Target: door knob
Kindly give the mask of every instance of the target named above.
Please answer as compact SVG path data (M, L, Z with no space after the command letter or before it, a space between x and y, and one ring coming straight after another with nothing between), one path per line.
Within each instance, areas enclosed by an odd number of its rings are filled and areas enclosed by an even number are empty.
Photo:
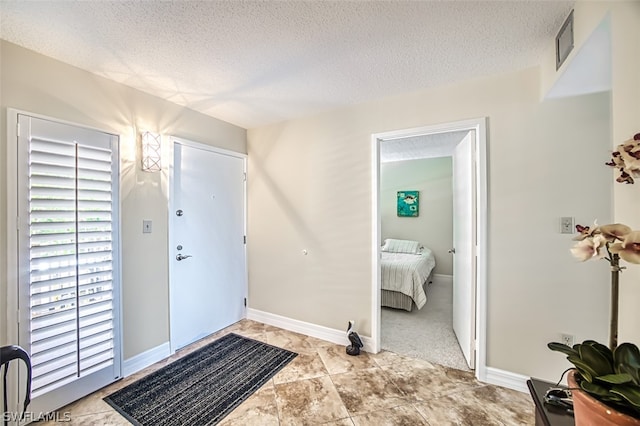
M455 248L451 248L453 249L448 250L448 253L453 254L455 254Z
M188 258L192 257L192 255L183 255L179 253L178 255L177 253L176 259L177 261L181 261Z

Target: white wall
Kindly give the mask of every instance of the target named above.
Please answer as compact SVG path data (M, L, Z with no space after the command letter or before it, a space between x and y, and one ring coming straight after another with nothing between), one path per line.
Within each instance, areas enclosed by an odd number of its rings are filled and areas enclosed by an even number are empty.
M605 20L610 20L607 26L611 31L611 63L612 79L610 116L611 120L611 128L607 138L612 149L640 132L640 75L638 71L640 67L640 1L597 2L576 2L574 14L575 47L561 68L556 73L554 58L554 47L551 43L541 69L542 75L541 94L543 98L557 82L559 78L572 63L573 58L581 52L581 47L597 27ZM637 302L640 298L640 266L630 265L620 277L619 342L630 341L640 345L640 311L637 307ZM614 218L616 222L627 224L636 230L640 229L640 182L636 181L635 185L614 184L613 195ZM617 175L612 171L608 177L613 181ZM604 300L610 299L608 294Z
M246 131L240 128L113 82L9 43L2 41L0 45L2 127L0 149L0 243L3 253L0 257L0 344L15 343L15 336L7 336L7 322L15 322L15 316L5 311L8 286L16 286L16 277L7 275L7 257L16 249L7 245L7 189L16 185L14 177L7 175L7 145L6 122L7 108L15 108L105 130L120 135L121 153L121 205L123 324L123 347L125 360L169 341L167 216L168 204L168 159L165 154L162 173L145 173L140 170L140 161L135 142L137 131L148 130L193 140L246 154ZM142 219L153 220L153 234L142 234ZM166 155L167 143L166 139L164 145Z
M534 69L398 96L248 131L249 171L249 235L248 242L251 308L341 330L348 319L355 319L363 336L371 333L371 167L371 134L485 116L489 117L488 158L488 206L489 210L488 253L488 299L487 362L492 367L553 380L565 368L564 359L546 348L547 342L559 339L559 333L573 333L579 338L604 338L607 330L607 305L600 302L607 297L607 271L603 264L577 264L569 254L570 236L559 234L559 217L574 216L583 224L597 218L603 223L611 220L611 170L602 164L609 158L609 95L603 94L539 103L539 71ZM590 306L590 315L585 319L574 315L574 305ZM306 247L309 256L300 254Z
M452 255L447 252L453 247L453 201L452 178L452 157L443 157L382 163L380 169L380 203L382 239L389 238L416 240L432 250L436 258L435 274L453 275L453 262ZM397 217L397 192L403 190L419 190L419 217Z

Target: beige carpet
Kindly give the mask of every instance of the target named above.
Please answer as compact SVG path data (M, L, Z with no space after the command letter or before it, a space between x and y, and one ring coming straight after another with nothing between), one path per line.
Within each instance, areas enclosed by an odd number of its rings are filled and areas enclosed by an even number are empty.
M414 308L412 312L383 307L381 314L381 345L383 349L402 355L426 360L431 362L461 370L469 370L452 328L452 284L435 281L427 289L427 303L420 311Z

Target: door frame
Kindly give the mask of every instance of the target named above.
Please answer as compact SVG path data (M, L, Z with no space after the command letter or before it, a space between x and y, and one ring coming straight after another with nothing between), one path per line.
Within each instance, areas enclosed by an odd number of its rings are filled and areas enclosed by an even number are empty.
M243 188L243 231L246 238L247 231L247 154L245 154L189 140L174 136L169 136L169 171L168 175L169 181L169 196L167 222L168 238L168 252L169 296L169 334L170 352L175 353L178 348L176 346L174 327L172 319L173 299L171 295L177 291L173 278L173 252L172 247L175 247L176 241L175 231L173 228L173 215L175 211L174 201L175 201L174 175L175 169L174 158L175 145L179 144L187 147L205 150L210 152L242 159L244 172L245 176ZM245 240L244 249L244 296L248 303L248 275L247 246ZM244 318L246 318L247 306L244 306Z
M371 329L373 350L375 354L381 350L381 308L380 304L381 280L380 264L381 228L380 189L380 143L386 140L421 136L433 134L471 130L476 130L476 171L475 175L477 244L476 249L477 266L476 271L476 333L475 374L479 381L486 381L487 374L486 357L487 289L487 228L488 224L487 203L487 117L466 120L372 134L371 138L372 150L372 236L371 245L372 260Z
M6 272L7 276L6 323L6 337L8 342L19 342L19 323L20 319L19 304L19 288L20 278L18 245L19 239L18 230L22 227L29 227L25 217L19 217L18 188L19 180L18 115L25 115L35 118L113 135L119 138L118 172L118 193L121 194L121 163L122 153L121 136L111 131L49 116L15 108L7 108L7 128L6 132L7 138L6 174L7 208L6 212L7 236L6 256L7 262ZM123 343L122 288L122 252L121 245L122 239L121 228L122 199L120 194L117 201L118 214L116 234L119 248L115 251L114 263L118 265L114 273L114 294L117 294L117 303L114 303L113 312L117 325L114 329L114 340L118 341L115 357L119 366L119 378L123 375L124 356ZM7 410L21 413L19 393L21 392L16 369L11 369L8 374L7 387L8 405ZM26 374L26 370L20 368L20 374Z

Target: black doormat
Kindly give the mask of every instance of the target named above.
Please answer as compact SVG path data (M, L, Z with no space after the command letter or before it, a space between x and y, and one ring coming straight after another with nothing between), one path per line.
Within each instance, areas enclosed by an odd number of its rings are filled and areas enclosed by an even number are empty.
M234 334L229 334L125 387L104 398L105 401L135 425L152 426L215 425L290 362L298 354Z

